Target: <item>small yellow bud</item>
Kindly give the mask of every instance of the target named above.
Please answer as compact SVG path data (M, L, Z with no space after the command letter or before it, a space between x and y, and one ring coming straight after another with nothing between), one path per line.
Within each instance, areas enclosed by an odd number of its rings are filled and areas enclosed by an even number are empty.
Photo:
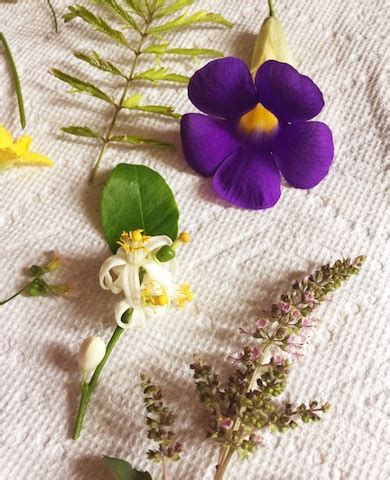
M132 232L132 240L137 242L141 242L143 238L142 234L143 230L141 229L137 229Z
M81 371L86 374L94 371L99 364L103 359L106 352L106 348L105 344L101 338L96 336L92 336L85 339L81 344L78 356L78 363Z
M58 255L54 255L54 256L50 262L45 266L45 270L48 272L50 272L56 270L60 267L61 263L61 260L59 256Z
M255 44L254 50L251 63L251 72L253 76L255 76L260 66L267 60L275 60L293 65L295 64L291 50L281 24L278 18L274 16L269 16L264 20L257 38Z
M190 235L186 232L182 232L179 236L179 240L180 240L184 243L188 243L192 240L191 239Z

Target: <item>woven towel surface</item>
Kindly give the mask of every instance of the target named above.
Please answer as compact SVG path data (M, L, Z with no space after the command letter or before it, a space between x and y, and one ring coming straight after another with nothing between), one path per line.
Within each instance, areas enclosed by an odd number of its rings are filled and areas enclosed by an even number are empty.
M216 199L209 180L196 176L183 161L177 123L143 115L121 116L120 127L129 131L163 138L176 144L176 152L114 148L108 151L95 185L87 186L88 175L98 152L96 144L60 133L61 125L82 124L105 129L112 113L100 100L65 93L66 86L47 73L53 66L98 82L102 88L117 92L118 82L83 65L72 56L72 51L94 49L126 64L109 41L83 27L79 21L60 25L56 35L46 1L0 2L0 27L13 50L24 89L29 134L34 137L34 148L56 160L55 169L21 168L0 172L0 291L3 298L21 286L24 267L45 259L45 253L57 248L66 258L78 298L18 298L0 309L0 480L107 480L98 456L103 454L124 458L159 478L159 466L149 464L144 453L153 446L147 439L138 373L145 371L165 387L170 405L178 405L178 431L186 452L171 478L179 480L211 480L218 451L204 436L205 414L196 401L189 365L195 352L220 366L227 355L240 349L246 340L238 334L238 327L248 327L295 278L339 257L365 254L368 258L360 276L352 278L319 313L321 324L302 358L292 370L286 398L297 403L314 398L331 402L333 408L323 421L283 435L265 436L265 447L248 461L234 461L227 480L384 480L390 478L389 363L389 160L388 156L389 72L389 10L385 2L360 0L316 2L305 0L276 2L300 70L312 77L325 93L326 106L319 118L332 126L336 148L335 162L327 179L310 192L283 187L282 198L275 208L264 212L242 211ZM169 182L181 208L181 227L191 232L194 241L180 251L180 279L192 283L196 299L186 310L174 311L167 318L147 324L146 329L126 332L106 368L90 407L80 441L72 442L70 434L79 396L79 375L76 362L77 347L84 337L98 333L107 341L114 326L113 311L115 297L99 288L97 277L100 265L109 254L99 219L99 202L102 186L111 169L120 162L140 163L158 170ZM268 9L265 1L252 0L201 1L195 6L220 12L236 24L232 30L200 27L177 34L176 45L216 48L249 60L256 33ZM14 92L4 57L0 56L0 123L20 135ZM183 87L162 86L147 89L150 104L160 99L183 113L193 110ZM192 72L203 64L201 59L170 62L181 73ZM69 1L52 1L59 15L63 14Z

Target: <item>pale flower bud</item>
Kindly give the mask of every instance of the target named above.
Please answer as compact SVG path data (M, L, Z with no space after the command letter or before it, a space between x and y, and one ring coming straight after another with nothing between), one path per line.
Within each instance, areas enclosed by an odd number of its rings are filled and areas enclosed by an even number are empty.
M251 63L251 71L252 75L255 75L260 66L267 60L275 60L293 65L294 65L294 61L291 50L283 30L281 23L277 17L273 16L269 16L264 21L256 40Z
M78 363L80 368L83 373L89 373L95 370L104 357L106 352L106 348L105 344L101 338L96 336L92 336L85 339L81 344L78 356Z

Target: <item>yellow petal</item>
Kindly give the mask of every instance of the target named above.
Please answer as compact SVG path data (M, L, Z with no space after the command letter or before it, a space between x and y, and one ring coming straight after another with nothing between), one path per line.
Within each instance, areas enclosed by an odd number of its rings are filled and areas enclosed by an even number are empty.
M47 166L53 166L54 162L50 159L47 157L37 153L28 152L22 157L18 158L18 164L28 165Z
M13 144L11 148L14 153L19 157L24 155L28 152L32 139L30 136L22 136Z
M6 169L12 167L18 161L18 157L9 149L0 150L0 170L2 169Z
M0 124L0 149L7 148L13 145L13 139L10 133L5 127Z

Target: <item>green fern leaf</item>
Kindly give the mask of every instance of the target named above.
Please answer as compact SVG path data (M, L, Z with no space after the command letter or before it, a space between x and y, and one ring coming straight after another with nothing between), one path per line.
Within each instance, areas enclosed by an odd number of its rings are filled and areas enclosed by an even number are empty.
M164 148L174 148L172 144L158 140L139 136L125 135L115 135L110 138L110 142L114 142L125 143L137 146L150 146Z
M124 3L126 3L128 7L129 7L138 15L144 19L146 18L146 14L143 9L140 5L138 0L124 0Z
M95 0L95 2L101 5L114 12L117 16L123 20L126 25L134 29L139 32L141 31L140 28L134 18L115 0Z
M156 34L172 30L189 27L195 24L203 24L205 23L220 24L230 28L232 27L232 24L220 14L209 13L205 11L199 11L195 13L190 15L184 14L166 23L152 27L148 32L152 34Z
M139 93L136 93L127 98L122 102L122 106L126 108L131 108L136 107L140 104L143 95Z
M165 16L170 15L184 8L193 4L194 0L177 0L172 3L163 9L162 9L157 13L156 18L160 18Z
M110 62L102 58L96 51L92 51L90 55L86 53L80 51L73 53L75 57L86 62L92 66L103 71L126 78L125 74L117 67Z
M96 15L92 12L86 8L80 5L76 4L76 5L68 7L69 13L65 14L64 17L65 23L66 23L78 17L82 19L87 23L92 26L95 30L108 36L116 42L125 46L129 46L126 39L121 31L117 30L113 28L101 17Z
M215 58L224 56L223 52L211 49L193 48L168 48L168 44L154 44L146 48L143 52L148 53L160 55L165 55L167 54L172 55L197 56L213 57Z
M77 136L95 138L101 138L101 136L89 127L85 126L69 125L70 126L62 127L61 130L69 134Z
M50 72L56 77L73 87L70 93L83 93L95 97L99 98L111 104L114 104L114 99L92 84L67 74L57 69L51 69Z
M137 74L132 78L135 80L145 80L150 81L154 83L158 83L158 81L169 81L178 83L187 84L189 80L189 77L184 75L178 74L171 72L165 66L160 68L154 68Z
M130 107L124 104L121 105L125 108L126 108L137 111L141 111L143 112L156 114L166 116L172 118L181 118L181 115L175 112L173 107L168 106L156 105L138 105Z

